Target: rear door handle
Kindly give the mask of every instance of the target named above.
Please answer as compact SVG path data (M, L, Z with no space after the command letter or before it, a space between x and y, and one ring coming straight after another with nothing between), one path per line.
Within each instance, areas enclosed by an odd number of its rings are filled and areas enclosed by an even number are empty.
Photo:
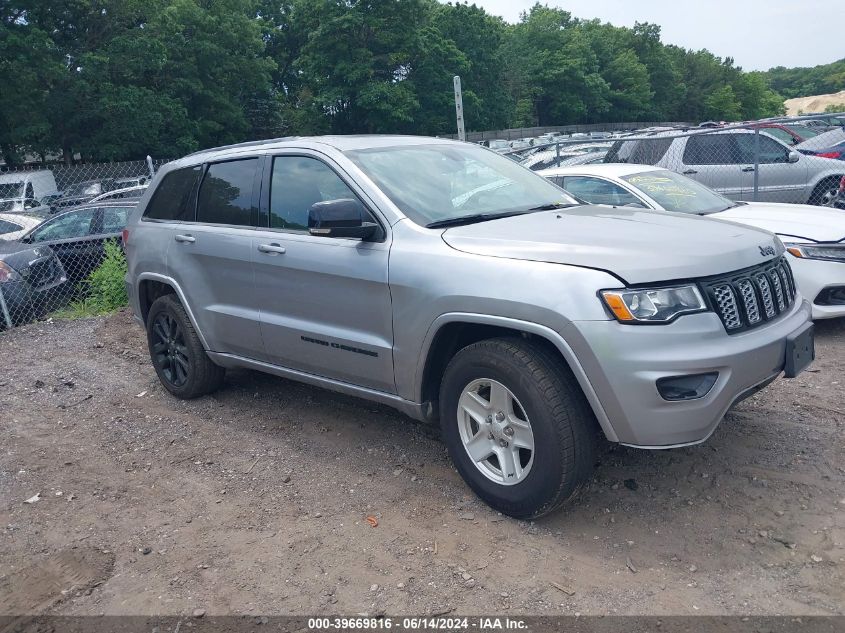
M175 237L175 241L182 243L194 243L196 240L196 238L190 235L177 234Z
M286 248L276 243L272 243L270 244L262 244L258 246L259 252L270 254L283 254L286 252Z
M756 168L752 167L745 167L741 169L744 172L754 172Z
M698 171L696 170L688 170L681 172L685 175L693 175L698 173Z

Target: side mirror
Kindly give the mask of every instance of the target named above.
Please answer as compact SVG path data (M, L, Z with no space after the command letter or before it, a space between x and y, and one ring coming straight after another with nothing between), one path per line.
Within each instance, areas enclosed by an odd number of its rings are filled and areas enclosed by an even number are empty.
M308 220L309 234L316 236L343 238L357 238L366 240L375 235L378 229L378 224L364 221L365 213L362 203L352 199L336 199L316 203L310 206Z
M789 152L788 161L790 163L796 163L799 161L800 157L800 153L796 151L791 151Z

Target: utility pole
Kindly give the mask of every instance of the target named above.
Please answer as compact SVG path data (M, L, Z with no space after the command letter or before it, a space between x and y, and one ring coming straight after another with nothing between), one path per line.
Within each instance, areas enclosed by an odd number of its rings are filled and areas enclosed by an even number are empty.
M457 127L458 138L461 142L466 140L462 100L462 93L460 76L456 75L453 77L455 100Z

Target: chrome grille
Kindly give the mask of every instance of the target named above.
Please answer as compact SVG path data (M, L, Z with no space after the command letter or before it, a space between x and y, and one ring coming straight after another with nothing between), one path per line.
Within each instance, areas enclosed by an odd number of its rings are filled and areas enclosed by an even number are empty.
M773 270L770 274L776 297L778 310L781 312L785 309L785 296L780 275L778 274L777 270Z
M768 278L765 274L758 274L756 278L757 285L760 289L766 318L769 319L775 316L776 312L770 284Z
M714 288L714 296L721 316L725 326L728 330L740 328L742 324L733 289L730 285L723 285Z
M789 264L782 257L756 267L718 278L705 280L702 284L725 328L731 334L758 326L776 317L790 308L796 299L796 287Z
M748 318L750 324L757 324L762 318L760 313L758 301L753 285L750 279L743 279L738 282L738 287L740 291Z

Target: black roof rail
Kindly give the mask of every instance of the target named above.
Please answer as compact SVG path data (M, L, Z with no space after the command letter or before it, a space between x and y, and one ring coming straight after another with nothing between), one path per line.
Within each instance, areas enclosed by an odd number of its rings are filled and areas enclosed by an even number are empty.
M240 148L256 147L286 141L294 140L301 137L295 136L289 136L287 137L283 137L244 142L205 149L196 151L186 155L186 157L206 153L225 150Z

